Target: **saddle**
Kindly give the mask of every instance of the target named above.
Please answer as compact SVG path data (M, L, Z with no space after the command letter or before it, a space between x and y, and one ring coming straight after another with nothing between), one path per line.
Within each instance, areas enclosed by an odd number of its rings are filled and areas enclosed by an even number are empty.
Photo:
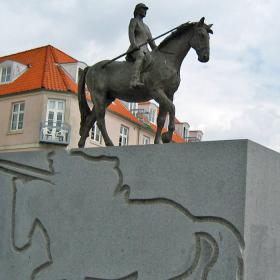
M153 65L154 61L154 60L151 55L150 53L148 54L146 54L144 61L143 68L142 66L141 74L142 74L148 71L151 66ZM125 60L130 63L134 63L136 59L135 58L132 53L126 55Z

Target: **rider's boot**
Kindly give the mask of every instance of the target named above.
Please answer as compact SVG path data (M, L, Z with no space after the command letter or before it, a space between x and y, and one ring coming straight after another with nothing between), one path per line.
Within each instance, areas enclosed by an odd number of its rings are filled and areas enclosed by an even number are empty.
M140 73L143 60L141 59L137 59L134 63L132 73L130 84L130 88L140 88L144 87L144 83L140 80Z

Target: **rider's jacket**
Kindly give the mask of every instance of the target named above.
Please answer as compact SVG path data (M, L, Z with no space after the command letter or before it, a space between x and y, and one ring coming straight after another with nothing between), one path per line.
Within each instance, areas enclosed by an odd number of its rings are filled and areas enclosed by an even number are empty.
M135 48L153 38L152 37L152 36L148 26L141 20L137 18L132 18L130 21L128 33L129 33L130 47L129 45L128 51L130 51ZM145 56L150 54L149 50L147 46L147 44L145 44L145 45L141 47L139 51L134 52L128 56L127 55L127 60L135 60L140 56ZM153 50L156 46L153 40L152 41L148 43Z

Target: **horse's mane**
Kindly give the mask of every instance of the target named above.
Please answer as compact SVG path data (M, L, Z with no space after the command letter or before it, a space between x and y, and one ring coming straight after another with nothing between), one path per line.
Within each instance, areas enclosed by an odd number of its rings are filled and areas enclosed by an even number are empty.
M188 22L181 25L174 31L161 42L158 47L159 50L165 46L168 42L174 38L178 37L183 33L187 31L193 27L196 23L194 22Z

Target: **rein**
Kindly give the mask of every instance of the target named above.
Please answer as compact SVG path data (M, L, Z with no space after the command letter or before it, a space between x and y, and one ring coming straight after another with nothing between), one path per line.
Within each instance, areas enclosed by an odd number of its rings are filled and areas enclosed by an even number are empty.
M158 51L166 54L173 55L176 53L167 51L160 50Z

